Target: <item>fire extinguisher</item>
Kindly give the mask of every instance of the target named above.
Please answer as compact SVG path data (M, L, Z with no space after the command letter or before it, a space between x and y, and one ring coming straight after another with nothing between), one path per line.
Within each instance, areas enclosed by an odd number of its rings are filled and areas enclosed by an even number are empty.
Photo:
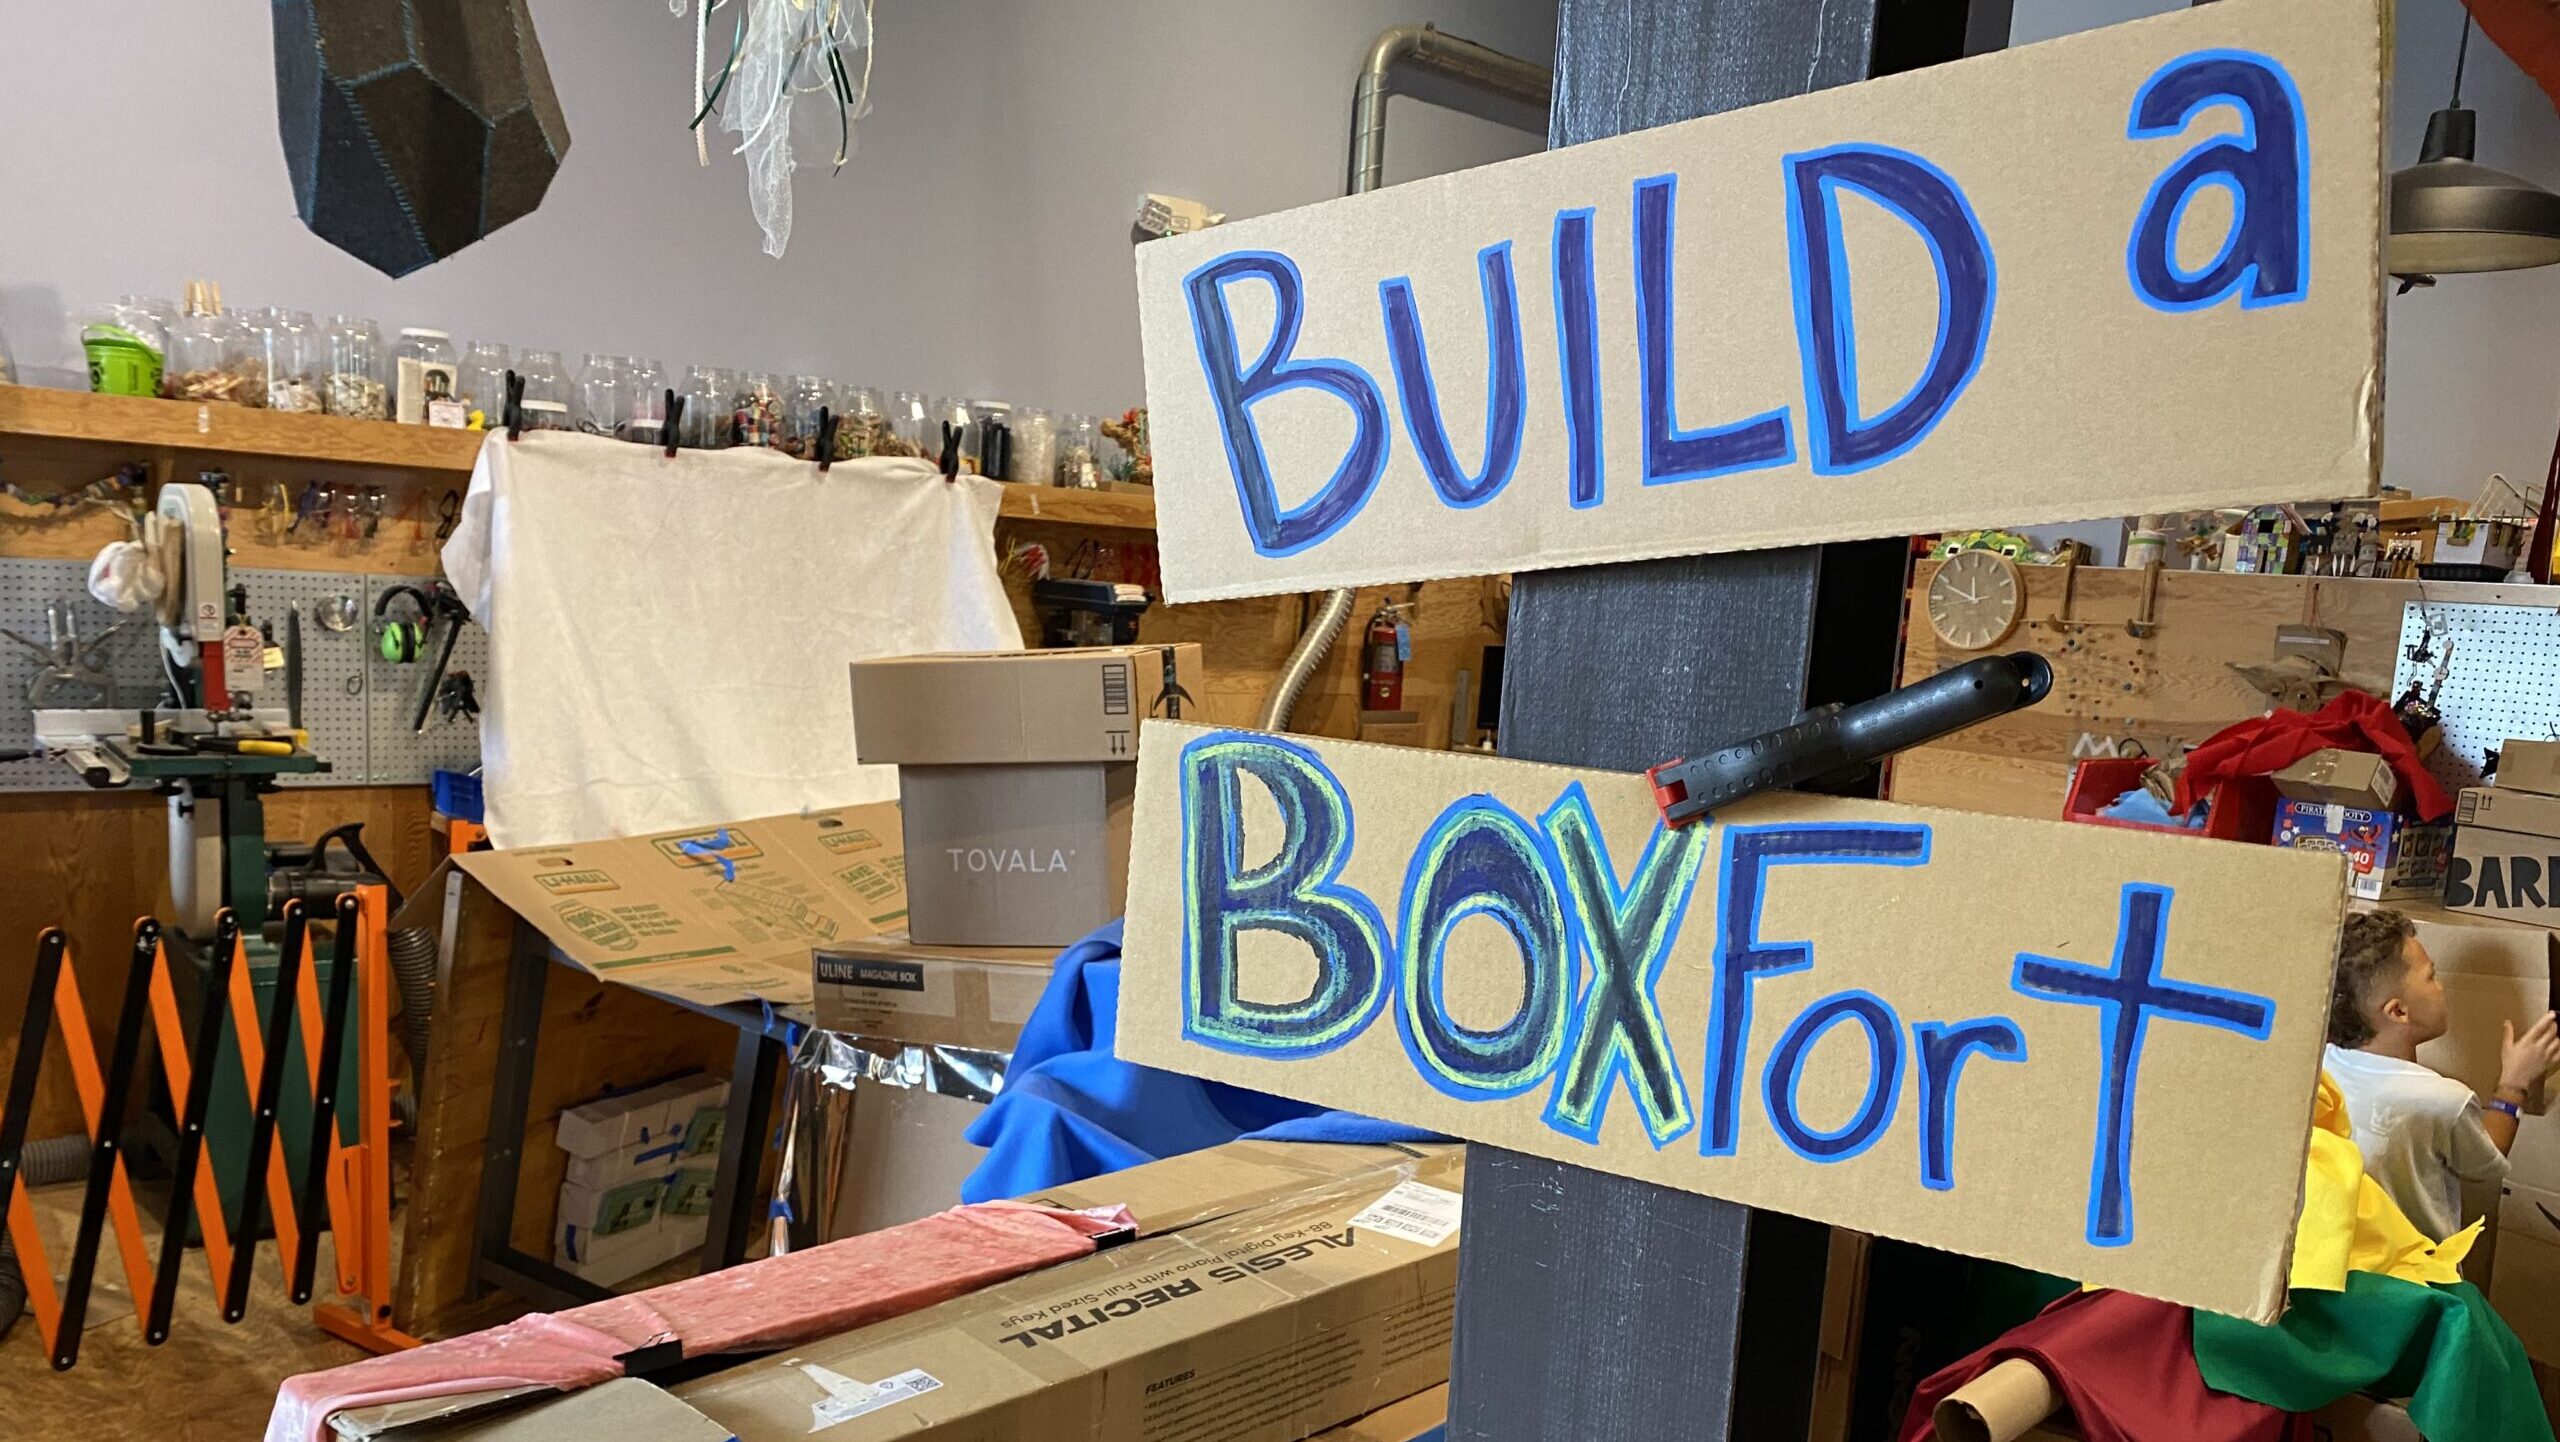
M1409 633L1394 603L1383 603L1368 623L1363 648L1363 710L1374 712L1402 711L1404 668L1409 655Z

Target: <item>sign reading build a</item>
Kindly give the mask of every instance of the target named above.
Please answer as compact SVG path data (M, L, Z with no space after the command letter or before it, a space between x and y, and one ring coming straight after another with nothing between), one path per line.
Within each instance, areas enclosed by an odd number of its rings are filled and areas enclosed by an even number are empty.
M1151 722L1142 741L1117 1048L1126 1059L1404 1122L1658 1183L2266 1321L2281 1311L2344 894L2340 858L2271 848L1806 796L1759 797L1692 828L1662 828L1643 777Z
M1166 591L1186 600L1940 530L2371 494L2379 451L2382 30L2376 0L2229 0L2188 12L1567 149L1150 243L1137 260Z

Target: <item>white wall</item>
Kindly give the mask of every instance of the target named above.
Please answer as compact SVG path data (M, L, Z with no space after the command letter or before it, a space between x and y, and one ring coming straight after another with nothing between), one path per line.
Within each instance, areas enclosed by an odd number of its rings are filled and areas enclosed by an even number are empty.
M2560 347L2560 266L2531 271L2452 277L2389 302L2385 418L2385 483L2421 494L2472 496L2493 471L2531 492L2543 479L2560 425L2560 370L2551 360ZM2551 101L2492 44L2473 36L2462 99L2478 113L2479 162L2560 189L2560 118ZM2462 20L2460 0L2398 0L2389 161L2394 168L2415 162L2429 112L2447 103ZM2011 38L2018 44L2181 7L2178 0L2016 0Z
M574 141L542 209L460 254L395 283L317 239L297 219L277 137L268 5L240 0L115 0L115 4L11 5L0 31L10 82L0 88L0 330L31 379L75 363L66 315L126 291L175 296L186 276L218 279L229 303L370 314L388 328L422 324L518 346L654 355L676 368L695 363L822 373L853 382L1100 412L1142 399L1129 228L1145 191L1189 195L1238 218L1324 199L1342 191L1352 79L1369 40L1386 26L1420 20L1544 63L1553 54L1554 0L1081 0L881 0L873 105L852 164L830 179L820 144L803 144L791 248L781 262L763 256L736 157L698 171L685 130L692 31L658 0L532 0ZM1541 138L1398 98L1388 147L1391 182L1540 149ZM800 131L832 146L833 116Z

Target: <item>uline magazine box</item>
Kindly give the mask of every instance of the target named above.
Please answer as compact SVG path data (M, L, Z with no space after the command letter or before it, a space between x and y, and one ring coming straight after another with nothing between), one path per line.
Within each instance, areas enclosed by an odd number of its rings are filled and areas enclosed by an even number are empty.
M1148 717L1194 716L1203 684L1199 646L1183 644L987 653L942 653L854 662L851 671L856 753L861 764L898 764L908 877L908 933L918 943L952 946L1062 946L1123 912L1139 724Z
M1120 1201L1139 1217L1139 1240L676 1388L678 1397L744 1442L799 1442L816 1430L830 1442L1105 1442L1294 1442L1445 1381L1455 1286L1463 1148L1314 1148L1243 1142L1081 1182L1031 1199L1073 1207Z

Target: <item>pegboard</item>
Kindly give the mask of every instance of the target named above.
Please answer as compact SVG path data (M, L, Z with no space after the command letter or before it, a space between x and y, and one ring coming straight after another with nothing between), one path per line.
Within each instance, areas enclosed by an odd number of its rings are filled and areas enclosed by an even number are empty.
M93 642L119 621L129 622L113 637L102 667L117 686L116 705L135 708L157 699L163 690L155 622L147 614L129 618L95 601L86 591L87 564L77 560L0 558L0 625L41 645L47 641L46 603L61 599L84 641ZM29 685L47 668L44 661L12 640L0 636L0 750L29 747L33 738ZM0 764L0 792L81 789L81 784L59 760L39 759ZM105 701L67 692L47 704L63 708L105 705Z
M2429 760L2429 768L2450 788L2482 785L2484 754L2510 738L2560 737L2560 609L2418 601L2405 605L2391 699L2418 685L2422 695L2432 691L2443 718L2445 743Z
M314 751L333 765L330 773L279 777L285 787L425 784L435 769L470 771L479 765L478 727L467 719L450 723L433 716L423 737L410 730L410 717L434 658L403 666L382 660L375 644L372 604L383 589L396 583L423 586L430 577L368 576L295 570L232 568L229 580L247 588L251 615L273 622L279 644L286 638L288 609L302 615L303 667L302 721ZM94 639L123 617L87 595L85 562L0 557L0 625L41 643L46 639L45 604L64 600L83 638ZM156 623L139 615L115 635L104 667L117 686L116 704L128 710L155 703L165 694ZM45 668L41 658L0 637L0 749L24 747L33 740L29 684ZM59 761L0 763L0 792L86 790ZM466 622L450 668L486 683L489 639L476 623ZM318 624L324 605L340 595L353 599L359 615L348 631L332 632ZM285 706L287 700L280 672L260 696L261 705ZM67 696L56 705L105 704Z
M403 664L384 661L377 647L367 646L369 763L372 785L426 784L435 770L471 771L480 765L478 723L467 715L449 722L431 708L423 734L412 730L412 720L420 696L433 673L435 654L443 646L440 626L417 662ZM448 674L468 674L477 687L489 676L488 635L475 621L465 620L447 669ZM366 623L370 627L373 605L386 589L403 584L424 590L435 578L426 576L364 576ZM414 617L416 610L405 598L390 603L395 617Z

